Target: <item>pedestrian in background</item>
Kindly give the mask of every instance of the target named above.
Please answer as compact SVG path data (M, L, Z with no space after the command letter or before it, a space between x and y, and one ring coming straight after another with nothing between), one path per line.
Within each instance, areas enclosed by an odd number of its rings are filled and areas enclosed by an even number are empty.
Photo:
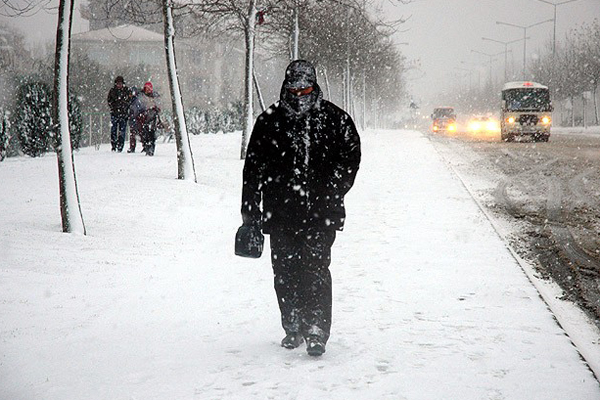
M255 123L248 147L243 173L242 205L241 210L243 223L236 236L236 255L259 258L262 248L262 233L270 234L271 256L275 287L285 336L281 342L282 347L292 349L306 341L309 356L322 356L330 335L332 308L332 279L329 269L331 261L331 249L338 231L342 230L345 219L344 197L353 185L361 158L360 141L354 122L347 113L323 98L314 67L308 61L296 60L287 67L279 101L260 115Z
M156 133L160 119L159 118L160 111L161 111L158 93L154 91L152 83L148 81L144 85L142 92L138 96L140 104L140 112L138 115L137 120L140 125L143 147L144 145L143 151L149 156L153 156L155 151Z
M114 81L114 85L109 91L107 99L111 115L111 150L120 152L123 150L127 127L127 120L129 109L130 99L129 94L129 90L124 84L124 78L121 76L117 76Z
M136 137L139 137L142 144L142 152L144 149L144 143L142 140L141 124L138 121L138 117L141 111L142 107L139 97L139 92L138 88L134 86L130 90L130 99L129 112L128 116L130 129L130 145L127 151L129 153L134 153L136 148Z

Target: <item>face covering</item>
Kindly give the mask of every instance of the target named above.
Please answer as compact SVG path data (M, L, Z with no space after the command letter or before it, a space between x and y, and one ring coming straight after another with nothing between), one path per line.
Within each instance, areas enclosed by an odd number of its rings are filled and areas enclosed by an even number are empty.
M316 72L313 66L309 62L302 60L295 60L287 67L285 79L281 91L280 99L283 106L290 115L298 117L306 114L316 103L320 99L321 93L320 89L316 82ZM302 89L312 88L312 91L306 90L303 92L310 92L302 95L298 95L298 91L302 94ZM294 89L293 93L288 89Z

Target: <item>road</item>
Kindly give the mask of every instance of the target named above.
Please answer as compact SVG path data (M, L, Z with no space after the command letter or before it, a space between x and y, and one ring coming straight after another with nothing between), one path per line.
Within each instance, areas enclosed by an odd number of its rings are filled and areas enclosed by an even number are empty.
M532 261L542 275L554 279L564 291L565 298L577 302L600 326L600 135L586 134L553 134L548 143L519 142L513 143L501 142L496 135L481 138L463 133L452 135L429 134L431 139L440 153L452 152L454 157L459 154L462 162L454 166L463 174L480 182L477 193L483 203L495 216L508 222L515 228L511 243L522 257Z

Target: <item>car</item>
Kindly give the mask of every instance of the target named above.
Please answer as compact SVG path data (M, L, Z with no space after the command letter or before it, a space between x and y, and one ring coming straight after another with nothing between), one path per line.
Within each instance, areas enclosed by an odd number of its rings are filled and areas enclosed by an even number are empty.
M457 131L456 118L456 114L453 107L436 107L431 115L432 122L432 126L431 128L433 132L450 132L452 133Z
M500 122L496 119L492 117L483 115L478 115L471 118L468 123L468 130L470 134L479 137L483 137L487 136L496 135L500 132Z

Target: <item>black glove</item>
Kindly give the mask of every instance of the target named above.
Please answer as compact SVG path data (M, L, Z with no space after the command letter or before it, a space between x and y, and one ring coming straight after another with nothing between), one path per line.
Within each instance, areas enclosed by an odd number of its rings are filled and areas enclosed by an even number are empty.
M235 239L235 254L238 256L252 258L260 258L262 254L264 241L264 237L259 227L255 225L242 225L237 231Z

